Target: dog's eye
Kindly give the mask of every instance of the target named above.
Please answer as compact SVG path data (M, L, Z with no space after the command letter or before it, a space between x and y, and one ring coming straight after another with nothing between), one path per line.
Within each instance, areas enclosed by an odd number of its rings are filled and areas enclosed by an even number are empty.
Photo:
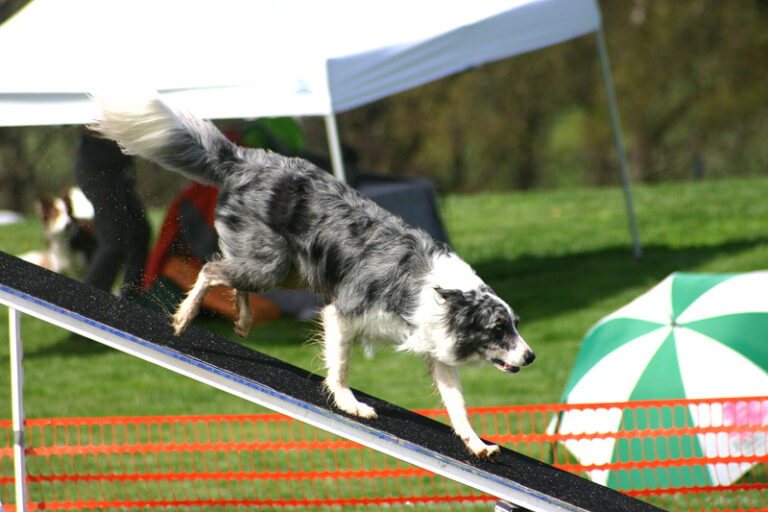
M515 328L517 328L519 324L520 320L520 318L516 316L515 316L513 320L513 324Z
M509 328L509 323L506 321L502 320L497 322L492 326L491 330L495 333L501 333L506 332Z

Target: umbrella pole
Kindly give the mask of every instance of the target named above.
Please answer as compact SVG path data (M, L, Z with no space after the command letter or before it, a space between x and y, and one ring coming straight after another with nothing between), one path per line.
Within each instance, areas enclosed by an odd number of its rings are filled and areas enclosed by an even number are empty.
M335 115L333 112L329 114L325 115L325 122L328 141L333 172L336 178L340 181L345 183L346 179L340 141Z
M613 84L604 34L602 25L596 31L601 64L606 90L614 136L619 159L620 171L633 243L633 256L639 259L642 255L642 250L634 207L629 176L627 168L626 152L623 140L615 92Z

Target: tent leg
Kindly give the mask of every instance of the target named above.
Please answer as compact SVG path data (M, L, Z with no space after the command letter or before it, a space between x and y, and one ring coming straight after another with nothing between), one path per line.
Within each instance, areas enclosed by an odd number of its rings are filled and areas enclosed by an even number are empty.
M633 241L633 254L635 258L641 258L642 250L634 207L629 176L627 166L626 150L624 145L614 88L612 80L610 67L603 29L601 27L596 31L602 70L604 78L614 136L620 164L620 171L628 214L631 233Z
M334 112L329 114L325 115L325 122L332 165L334 174L337 179L342 182L346 182L346 179L340 141Z
M21 512L27 512L28 496L25 461L25 446L24 431L25 417L23 403L23 373L22 360L23 356L20 332L20 321L21 313L17 310L9 308L9 327L12 398L12 415L14 458L14 474L16 511Z

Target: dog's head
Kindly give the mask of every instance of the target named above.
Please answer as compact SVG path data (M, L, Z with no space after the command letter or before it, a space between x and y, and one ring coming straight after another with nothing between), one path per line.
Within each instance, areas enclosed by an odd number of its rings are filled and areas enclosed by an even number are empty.
M35 210L42 223L44 234L48 243L52 240L64 240L78 235L83 229L89 233L93 232L92 220L94 216L94 207L78 187L71 187L67 192L59 197L48 197L36 199Z
M468 291L453 289L436 288L435 290L443 302L446 311L445 318L450 334L456 337L455 349L456 362L468 361L477 358L493 364L502 371L516 373L522 367L531 364L536 356L517 331L519 319L508 305L485 286L479 289Z
M50 237L65 233L73 221L71 214L71 208L65 199L57 197L58 198L42 198L37 200L35 204L36 211L42 222L45 235Z

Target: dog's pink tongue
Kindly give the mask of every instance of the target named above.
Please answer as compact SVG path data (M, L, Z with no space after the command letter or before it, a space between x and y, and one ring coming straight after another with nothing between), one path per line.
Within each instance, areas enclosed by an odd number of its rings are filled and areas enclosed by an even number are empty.
M495 363L495 366L501 370L505 372L512 373L517 373L519 370L519 368L505 363Z

